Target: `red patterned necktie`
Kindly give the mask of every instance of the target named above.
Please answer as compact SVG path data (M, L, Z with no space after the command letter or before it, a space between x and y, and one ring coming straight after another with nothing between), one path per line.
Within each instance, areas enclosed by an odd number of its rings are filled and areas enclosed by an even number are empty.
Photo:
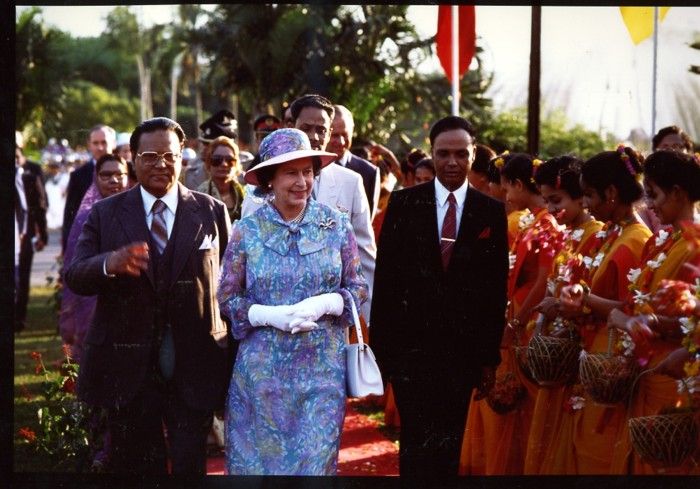
M165 247L166 247L168 239L167 230L164 213L167 206L162 200L157 199L153 205L152 210L153 217L150 230L154 242L158 250L159 254L162 254Z
M443 222L441 234L441 250L443 269L446 270L448 266L456 238L456 200L453 193L448 194L448 208Z

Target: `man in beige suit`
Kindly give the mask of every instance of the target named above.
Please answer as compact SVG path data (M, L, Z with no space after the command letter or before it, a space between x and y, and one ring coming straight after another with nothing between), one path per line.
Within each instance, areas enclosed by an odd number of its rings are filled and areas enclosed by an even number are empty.
M315 179L312 197L318 201L349 214L358 245L363 274L369 285L369 298L362 307L361 315L368 320L371 303L371 296L376 254L376 243L371 221L370 209L363 185L362 177L358 173L338 165L327 165ZM314 150L325 151L331 135L331 126L334 116L334 107L330 101L320 95L312 94L297 98L290 106L294 127L306 133ZM247 192L242 207L242 217L251 214L264 204L264 199L255 195L255 192Z

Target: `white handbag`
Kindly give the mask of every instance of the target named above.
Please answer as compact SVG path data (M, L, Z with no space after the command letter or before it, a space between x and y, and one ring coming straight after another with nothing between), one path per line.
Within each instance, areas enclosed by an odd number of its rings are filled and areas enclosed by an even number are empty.
M369 346L364 342L359 317L353 300L351 301L353 317L357 336L358 343L346 344L346 384L348 397L364 397L370 395L383 395L384 391L382 379L375 357Z

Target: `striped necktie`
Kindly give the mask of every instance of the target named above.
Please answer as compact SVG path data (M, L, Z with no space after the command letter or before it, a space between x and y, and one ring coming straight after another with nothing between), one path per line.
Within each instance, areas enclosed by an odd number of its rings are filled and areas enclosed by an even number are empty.
M449 205L443 222L441 234L441 250L443 269L446 270L448 266L456 238L456 200L453 193L449 193L447 201Z
M168 239L167 228L165 220L164 212L167 207L163 200L157 199L153 205L151 212L153 216L151 225L150 232L159 254L162 254L167 244Z

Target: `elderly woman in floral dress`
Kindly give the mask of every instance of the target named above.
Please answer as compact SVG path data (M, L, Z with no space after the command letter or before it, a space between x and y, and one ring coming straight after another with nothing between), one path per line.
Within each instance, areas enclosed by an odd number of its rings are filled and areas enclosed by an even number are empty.
M273 132L262 141L260 148L261 162L245 174L246 181L273 195L263 207L235 224L225 254L218 294L221 310L232 320L232 334L240 343L228 395L226 433L227 437L226 466L229 474L251 475L335 475L341 430L345 411L345 329L352 324L352 306L359 307L367 297L367 284L361 272L356 242L348 216L310 199L314 178L321 168L336 158L334 154L311 150L308 138L301 130L286 128Z

